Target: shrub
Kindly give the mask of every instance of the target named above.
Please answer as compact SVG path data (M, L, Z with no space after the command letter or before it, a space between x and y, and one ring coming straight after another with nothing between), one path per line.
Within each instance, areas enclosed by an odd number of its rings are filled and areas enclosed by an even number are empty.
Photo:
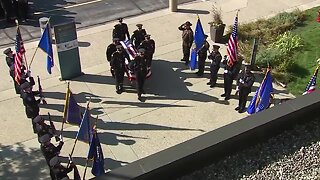
M270 43L270 47L279 49L280 52L287 56L288 55L295 50L303 46L303 43L301 37L297 35L293 35L293 34L289 32L285 32L284 34L278 36L277 39L278 40L271 44Z

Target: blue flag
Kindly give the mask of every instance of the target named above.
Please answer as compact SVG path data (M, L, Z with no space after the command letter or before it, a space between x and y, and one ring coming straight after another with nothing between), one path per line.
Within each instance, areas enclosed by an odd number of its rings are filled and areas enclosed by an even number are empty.
M194 41L194 45L192 49L191 55L190 66L191 70L195 70L197 66L197 54L198 50L202 47L204 43L205 37L204 31L201 24L200 18L198 16L198 18L195 30Z
M51 73L51 69L54 65L53 57L52 44L50 37L49 30L49 25L47 24L45 29L43 33L39 42L38 47L44 51L47 55L47 70L50 75Z
M99 176L105 173L104 164L104 158L103 153L99 139L97 132L95 132L92 137L89 150L87 159L89 159L93 160L92 170L91 171L93 175L98 176Z
M70 90L69 100L67 105L66 114L66 121L71 124L81 125L79 124L81 124L80 109L80 108L75 99L71 91Z
M92 134L92 132L90 124L90 113L88 109L89 108L86 108L84 113L83 116L80 126L79 130L76 136L76 139L86 142L89 142L91 138Z
M262 82L256 92L248 108L247 107L247 112L250 114L256 113L261 111L265 109L269 106L271 94L273 92L272 79L270 70L268 69L266 74Z

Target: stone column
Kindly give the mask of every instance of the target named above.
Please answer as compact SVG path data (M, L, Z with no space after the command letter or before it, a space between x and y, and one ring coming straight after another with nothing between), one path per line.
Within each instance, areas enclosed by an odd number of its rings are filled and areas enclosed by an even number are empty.
M177 12L177 10L178 0L169 0L169 10L172 12Z

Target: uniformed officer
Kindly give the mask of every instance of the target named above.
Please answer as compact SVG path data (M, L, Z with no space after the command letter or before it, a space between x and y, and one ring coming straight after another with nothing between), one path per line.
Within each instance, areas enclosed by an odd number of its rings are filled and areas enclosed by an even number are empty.
M238 81L239 81L239 102L238 107L234 108L240 113L241 113L245 112L245 108L248 96L251 91L251 89L255 80L254 74L250 71L250 64L246 64L244 73L241 73L241 75Z
M135 25L139 28L137 29L133 32L133 35L131 37L131 41L135 48L138 48L141 43L145 38L146 33L147 34L145 29L142 28L142 26L144 25L140 24Z
M1 6L4 12L5 20L6 18L7 23L11 23L12 20L11 20L13 13L12 15L13 9L13 8L11 0L1 0L0 3Z
M40 110L39 106L40 102L44 99L42 97L36 101L35 96L36 95L40 93L36 91L32 91L32 85L28 82L26 82L21 85L20 84L21 92L21 98L23 99L23 103L25 107L25 111L28 118L32 118L30 119L32 120L37 116L39 115L39 110ZM32 122L33 126L33 130L35 134L37 131L36 129L36 125Z
M230 99L230 95L232 90L233 76L233 74L232 74L234 66L231 67L227 65L225 66L224 75L224 94L221 95L221 97L225 97L225 100L229 100Z
M198 51L198 72L195 73L199 76L202 76L204 72L205 65L205 61L207 57L207 51L208 51L210 46L206 39L207 39L208 35L203 36L205 37L203 45Z
M38 138L38 141L41 143L40 148L41 151L50 169L50 175L52 179L55 179L55 175L51 168L50 167L50 161L59 154L61 150L64 143L62 142L64 141L60 141L58 146L55 146L50 142L51 138L49 134L46 134Z
M71 162L69 167L64 167L64 166L59 163L61 163L60 158L59 156L54 156L50 161L50 166L54 176L54 179L52 180L62 180L64 178L69 178L68 175L68 173L72 171L74 169L75 165L73 162Z
M122 41L126 40L126 35L127 37L127 39L130 40L130 35L128 29L128 27L126 23L123 23L123 18L119 18L119 23L114 26L113 34L113 38L119 38L120 41Z
M12 48L7 48L6 51L5 49L3 53L6 55L6 62L9 68L13 65L14 65L14 56L15 56L12 50L10 49Z
M110 63L113 73L114 71L114 75L116 82L116 91L119 95L120 94L123 92L123 85L125 69L125 58L129 58L125 52L123 52L123 49L121 45L117 45L116 47L116 51L112 54Z
M185 64L188 65L189 61L190 53L190 49L192 45L194 39L193 34L193 32L191 28L192 24L188 21L177 28L181 31L182 31L182 38L183 58L182 57L181 61L185 61Z
M208 58L211 59L210 70L210 80L207 84L208 86L209 84L211 88L215 87L218 75L218 70L219 72L220 65L222 58L221 53L219 51L220 46L216 45L213 45L213 49Z
M147 72L147 64L146 59L144 53L145 55L145 49L142 48L138 50L138 54L134 59L134 70L136 77L136 85L138 96L138 100L142 101L141 97L142 96L140 95L145 93L143 88Z
M34 123L36 124L36 128L38 136L39 137L43 136L47 134L51 137L50 138L54 136L55 134L54 130L55 131L54 127L50 127L52 126L46 124L44 121L43 117L40 115L36 116L33 120L33 124Z
M106 57L108 62L110 63L111 59L111 55L117 50L116 47L116 46L120 44L119 42L119 38L113 38L113 42L107 46L106 53Z
M140 50L140 48L145 49L145 56L147 63L147 67L150 68L152 63L153 55L155 51L155 41L149 37L152 36L148 34L146 35L145 36L145 41L144 39L139 47Z

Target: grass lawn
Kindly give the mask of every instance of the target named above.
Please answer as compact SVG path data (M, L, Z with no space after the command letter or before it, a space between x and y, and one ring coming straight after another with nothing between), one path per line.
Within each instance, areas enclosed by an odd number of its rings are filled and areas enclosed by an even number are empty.
M317 66L316 60L320 57L320 23L316 21L317 19L318 11L320 7L317 7L306 11L306 15L307 20L305 22L304 26L299 27L291 32L297 34L303 38L304 46L301 50L296 52L293 57L295 60L296 64L294 68L293 74L292 75L296 78L288 84L288 88L289 92L297 96L301 95L305 91L306 86L314 72ZM317 89L320 87L318 84Z

